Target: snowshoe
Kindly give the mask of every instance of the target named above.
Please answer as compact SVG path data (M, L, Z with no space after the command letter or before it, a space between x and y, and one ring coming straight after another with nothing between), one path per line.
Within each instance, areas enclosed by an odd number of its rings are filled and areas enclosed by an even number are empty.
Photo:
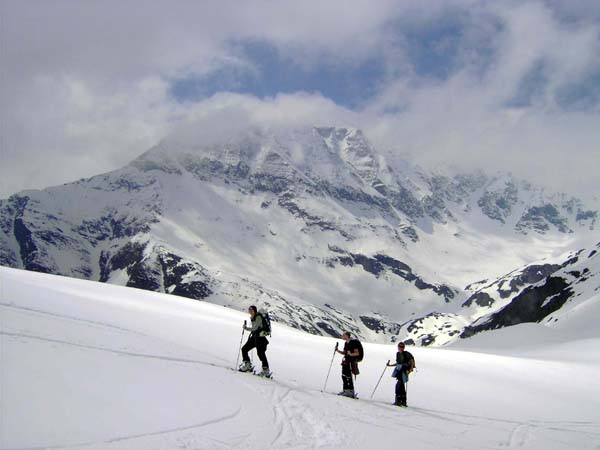
M260 372L256 373L257 376L271 379L273 374L272 373L269 369L264 369Z
M253 366L248 362L243 362L240 366L238 370L241 372L253 372Z
M340 392L337 394L341 396L357 399L358 398L356 393L352 390L344 390Z

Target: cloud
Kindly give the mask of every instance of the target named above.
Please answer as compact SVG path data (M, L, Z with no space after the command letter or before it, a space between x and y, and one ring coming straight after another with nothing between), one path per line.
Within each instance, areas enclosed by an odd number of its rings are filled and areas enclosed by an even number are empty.
M348 125L362 127L375 143L391 153L402 153L427 166L459 162L464 168L502 169L562 189L583 192L597 191L600 183L595 181L600 106L600 11L594 2L574 1L572 9L557 1L491 2L475 0L323 2L308 0L304 2L156 2L140 4L135 2L2 2L2 65L0 123L2 129L0 198L23 188L39 188L118 168L175 130L183 134L181 127L192 122L205 138L248 123ZM273 53L266 59L263 49Z
M331 100L317 94L302 93L288 94L281 94L271 98L259 98L247 95L232 93L220 93L200 102L192 104L186 112L185 119L178 124L167 138L167 142L201 143L205 145L220 141L242 130L251 128L275 129L305 127L332 123L342 126L356 126L361 120L359 114L336 104Z

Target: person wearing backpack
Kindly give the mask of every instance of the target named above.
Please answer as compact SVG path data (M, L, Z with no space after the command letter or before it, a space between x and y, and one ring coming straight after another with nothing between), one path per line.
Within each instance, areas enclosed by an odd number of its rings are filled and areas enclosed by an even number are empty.
M394 405L403 407L407 407L407 396L405 384L408 380L408 376L415 366L415 361L413 356L410 352L406 351L404 342L398 342L398 351L396 354L396 364L386 364L390 367L395 367L392 377L397 379L395 390L395 400Z
M357 363L361 361L364 355L362 345L358 339L352 339L350 331L346 331L341 335L345 342L343 350L335 350L344 356L341 364L342 366L342 371L343 391L339 392L339 395L355 398L354 384L353 382L352 375L359 375L358 365Z
M256 348L258 356L262 364L262 371L257 375L270 378L272 374L269 369L269 364L266 355L266 351L268 343L267 336L270 335L270 321L265 316L265 312L258 312L256 305L251 305L248 309L251 321L251 327L244 326L244 329L251 332L246 343L242 348L242 355L243 361L239 369L240 371L245 372L253 371L253 367L249 358L249 353L252 349Z

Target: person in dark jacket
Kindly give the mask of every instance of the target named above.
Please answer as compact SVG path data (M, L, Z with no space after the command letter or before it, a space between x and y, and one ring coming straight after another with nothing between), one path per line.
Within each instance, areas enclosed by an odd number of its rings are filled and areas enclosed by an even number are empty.
M412 354L405 350L405 344L402 342L398 342L398 351L396 354L396 364L386 364L390 367L394 367L396 368L394 372L397 380L395 390L395 401L393 405L405 407L407 406L407 396L405 384L408 380L408 374L414 367L414 358Z
M251 305L248 309L251 321L251 326L249 327L244 326L244 329L251 332L246 343L242 348L242 354L243 362L239 370L245 372L252 371L253 367L249 358L249 353L252 349L256 348L258 356L262 364L262 371L258 375L271 378L271 373L269 369L269 364L266 355L266 351L268 343L264 323L264 318L257 311L257 306Z
M343 390L337 395L341 395L354 398L356 396L352 377L353 373L358 375L358 367L357 362L359 358L360 354L359 348L360 344L358 340L351 338L351 333L347 331L341 335L345 342L343 350L335 350L344 356L341 364L342 366L342 372Z

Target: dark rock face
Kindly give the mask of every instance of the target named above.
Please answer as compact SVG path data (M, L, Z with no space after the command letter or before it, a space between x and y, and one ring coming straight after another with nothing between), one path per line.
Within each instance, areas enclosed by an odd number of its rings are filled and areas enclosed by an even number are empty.
M532 265L525 268L521 273L510 280L509 285L509 289L503 289L504 282L501 282L498 288L501 298L508 298L512 294L518 292L520 288L526 285L535 283L549 276L561 268L561 265L553 264L545 264L543 265Z
M553 312L557 310L573 295L573 291L569 288L569 284L563 278L557 277L549 277L544 284L527 288L507 305L497 312L493 314L482 323L468 326L461 335L461 338L466 338L482 331L510 326L528 322L538 322Z
M594 221L596 220L598 216L598 212L596 211L588 210L584 211L580 210L577 213L576 218L577 222L582 221L590 220Z
M110 240L133 237L138 234L148 232L150 223L154 223L158 220L154 217L147 222L140 218L120 214L117 210L112 209L104 212L104 214L98 218L92 219L83 219L80 225L74 226L73 230L90 242Z
M549 224L554 225L561 233L569 233L573 231L568 227L566 218L562 216L554 205L550 204L545 204L545 205L538 207L537 206L529 208L523 215L515 227L516 230L523 231L530 229L543 234L549 230Z
M52 268L44 266L37 261L39 254L38 249L34 241L32 233L27 227L21 217L14 220L14 234L20 249L20 254L24 269L44 273L52 273Z
M457 335L461 331L454 329L452 324L448 320L448 316L437 312L433 312L423 317L407 322L406 331L414 337L404 341L405 343L412 342L412 346L416 343L422 346L428 346L436 342L439 333L443 333L449 336ZM436 322L436 324L433 331L423 334L427 323L432 321Z
M60 234L49 230L44 230L38 237L30 228L30 226L24 218L25 212L30 202L30 198L26 196L22 197L18 196L13 196L10 200L13 216L12 231L19 247L20 258L24 269L44 273L58 273L58 268L48 256L46 250L35 241L39 238L43 243L50 244L54 242L53 237L57 239L63 238ZM10 251L8 260L15 261L14 254Z
M437 194L427 195L429 196L424 197L423 202L424 209L428 216L432 218L436 221L442 223L447 223L447 219L454 220L454 218L450 211L447 209L446 204L442 196Z
M408 237L411 241L415 243L419 241L419 238L416 230L411 226L401 226L401 230L402 234Z
M201 266L188 262L183 261L180 257L171 253L160 254L159 261L162 269L163 281L166 291L174 295L195 299L204 299L211 295L212 291L209 286L209 277ZM196 278L200 277L203 280L185 281L183 280L190 275L195 275Z
M292 304L278 294L274 294L273 298L277 300L277 305L269 310L273 320L282 322L293 328L313 334L323 335L323 333L333 337L340 338L343 331L348 331L355 335L360 335L360 331L353 319L330 305L325 304L325 308L320 308L312 306ZM269 302L265 302L265 306L269 307ZM265 292L261 292L265 295L271 295Z
M108 272L125 269L142 261L144 249L147 248L145 244L132 242L128 242L113 256L110 259L109 265L110 269L105 271ZM99 279L103 282L107 281L107 279Z
M323 322L318 322L315 324L329 335L335 338L341 338L342 336L339 332L335 330L332 326L327 323Z
M166 162L159 163L153 160L144 158L144 155L141 156L130 163L130 167L134 167L143 172L159 171L172 174L181 174L181 170L176 167L173 163ZM149 151L155 150L154 148Z
M512 208L518 201L518 190L514 183L507 183L506 187L502 192L492 191L486 191L478 201L478 205L482 210L483 213L493 220L496 220L505 223L505 219L511 214Z
M110 252L104 250L100 252L99 260L100 276L99 281L104 282L108 280L110 273L110 267L109 263L110 257Z
M392 271L398 275L403 274L412 274L411 268L406 264L393 258L386 255L378 254L374 258L382 264L388 266Z
M469 297L461 306L466 307L472 306L473 302L479 306L488 307L494 304L494 299L488 294L484 292L477 292Z
M16 255L14 251L8 247L0 246L0 266L15 267L19 267L19 260Z
M343 250L337 247L330 246L329 249L338 256L328 261L329 266L335 266L335 263L351 267L355 265L359 265L367 272L378 277L388 271L412 283L420 290L432 290L438 295L443 297L447 303L454 298L457 292L451 288L445 285L430 284L417 275L413 273L411 268L406 264L387 255L378 254L373 257L366 256L361 254L347 253Z
M382 322L374 318L369 317L365 316L360 316L361 321L370 329L377 332L380 332L385 330L385 328Z
M127 270L129 277L126 286L150 291L161 292L160 271L156 268L143 263L136 263L131 266Z
M299 206L293 193L289 192L286 192L278 197L278 205L286 210L295 217L303 220L308 228L312 227L316 227L322 231L333 231L338 233L348 240L352 240L352 237L338 226L336 224L326 221L319 217L311 214Z
M210 278L205 270L199 264L185 261L180 257L171 253L161 250L149 257L143 257L146 250L146 243L128 242L114 255L110 259L108 253L102 253L100 258L101 272L101 281L106 282L110 273L116 270L126 270L128 277L127 286L158 292L164 292L193 299L204 299L213 293L210 287Z
M395 335L400 331L401 325L397 323L388 321L373 317L365 316L359 316L361 322L369 329L378 333L385 333Z
M389 198L393 207L401 211L414 221L424 216L425 210L422 203L416 198L412 192L400 184L396 190L393 190L381 187L377 190L381 193Z
M384 270L384 266L380 262L373 258L370 258L366 256L358 254L351 254L353 259L354 263L362 266L364 270L376 276L376 277L380 275Z

